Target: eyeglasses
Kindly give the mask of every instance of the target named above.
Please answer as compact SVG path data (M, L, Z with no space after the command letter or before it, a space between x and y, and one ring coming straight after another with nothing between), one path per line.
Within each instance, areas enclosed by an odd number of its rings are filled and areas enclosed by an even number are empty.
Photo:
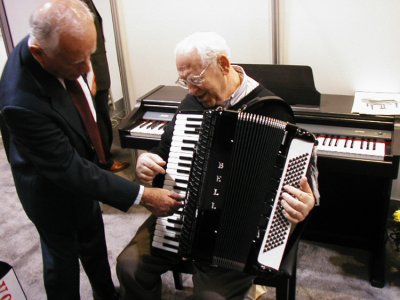
M203 69L199 75L190 75L185 79L183 79L179 77L178 78L175 83L184 88L188 88L188 84L194 85L196 86L200 86L204 83L204 79L203 76L208 67L211 63L208 63L206 67Z

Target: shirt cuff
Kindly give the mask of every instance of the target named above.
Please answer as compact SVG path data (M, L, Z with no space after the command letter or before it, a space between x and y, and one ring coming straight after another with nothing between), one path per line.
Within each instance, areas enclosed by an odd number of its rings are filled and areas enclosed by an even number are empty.
M143 194L144 190L144 186L142 185L140 185L140 188L137 196L134 202L134 205L136 205L140 204Z

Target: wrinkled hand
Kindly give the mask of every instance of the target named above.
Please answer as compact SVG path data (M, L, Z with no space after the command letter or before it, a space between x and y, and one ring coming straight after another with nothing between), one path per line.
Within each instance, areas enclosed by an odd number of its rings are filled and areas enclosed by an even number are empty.
M164 189L156 188L145 188L143 194L140 204L147 208L151 212L156 216L165 216L173 214L177 209L183 205L182 201L184 197L174 192Z
M288 185L284 186L285 191L282 195L282 199L281 203L284 209L283 212L284 215L291 223L296 224L304 220L315 205L315 198L311 189L305 176L300 181L300 189L298 189Z
M163 167L167 164L161 157L156 154L152 153L146 153L141 154L138 158L136 165L136 178L145 184L151 184L154 178L158 174L164 174L165 172Z

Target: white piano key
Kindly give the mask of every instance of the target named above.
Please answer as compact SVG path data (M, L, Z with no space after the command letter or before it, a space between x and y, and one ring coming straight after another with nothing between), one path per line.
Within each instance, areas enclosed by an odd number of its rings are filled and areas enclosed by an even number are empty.
M318 146L317 147L318 151L324 151L327 147L326 148L327 137L325 136L318 136L317 138L318 142Z
M197 130L195 129L184 129L180 130L174 130L174 132L173 134L177 136L186 136L184 137L189 136L189 137L192 136L198 136L199 132L198 134L198 128Z
M181 163L175 163L169 162L168 167L168 168L177 170L190 171L190 165L188 166L187 164Z
M170 187L174 188L175 187L181 188L183 189L187 189L188 182L187 184L187 182L185 183L173 181L168 181L164 183L165 188Z
M163 224L161 223L157 223L155 227L155 230L158 232L157 235L162 236L168 235L174 237L178 237L180 234L180 228L173 227L169 226L170 224L168 223ZM173 224L171 222L172 226ZM174 229L171 229L172 228Z
M172 174L166 173L165 177L165 181L166 183L169 179L169 181L173 181L180 180L185 181L187 182L189 178L189 175L183 174Z
M161 136L164 132L164 127L166 126L167 122L160 122L160 124L155 128L153 133L156 135L160 135Z
M156 224L159 225L165 226L170 225L168 224L183 226L181 225L182 221L182 211L178 212L166 217L162 217L158 219L157 220ZM174 227L176 227L175 225Z
M170 149L170 151L173 151L177 153L181 153L191 155L193 156L193 152L195 151L191 150L187 150L184 148L183 147L179 147L171 146Z
M175 152L170 152L169 157L169 159L173 158L185 160L192 160L193 155L193 151L189 151L181 152L183 151L179 151Z
M165 228L165 226L157 225L155 226L154 235L155 235L163 237L164 236L168 236L172 238L179 238L180 234L179 232L170 231L166 231Z
M164 244L153 240L152 245L153 247L165 250L171 252L178 253L178 249L174 248L175 247L169 246Z
M191 157L169 157L168 159L168 163L176 164L180 163L184 163L185 164L190 165L192 164L192 160Z
M167 236L163 237L159 236L154 236L154 237L153 241L157 242L162 243L165 245L166 244L177 247L179 247L179 243L178 242L173 240L174 239L168 239L164 237L168 237Z
M186 120L190 119L197 120L201 120L203 119L203 115L201 114L177 114L176 119L179 120Z
M179 231L179 233L181 228L182 230L182 226L181 224L177 224L170 222L167 220L161 219L159 223L157 219L157 224L161 226L164 226L166 230L172 230Z
M172 141L171 143L171 147L178 147L191 149L193 151L196 145L196 142L188 143L189 142L177 141Z
M200 127L202 123L202 122L200 119L199 121L189 120L177 119L175 123L177 125L192 125Z
M385 156L385 151L386 153L385 148L386 148L385 146L385 142L381 141L377 141L375 144L375 147L376 151L375 149L376 154L383 157Z
M172 141L181 141L181 142L185 140L189 141L198 142L199 136L200 135L192 135L188 136L173 136Z
M337 140L336 147L334 147L333 151L339 153L344 153L345 149L345 146L347 139L342 137L339 137Z

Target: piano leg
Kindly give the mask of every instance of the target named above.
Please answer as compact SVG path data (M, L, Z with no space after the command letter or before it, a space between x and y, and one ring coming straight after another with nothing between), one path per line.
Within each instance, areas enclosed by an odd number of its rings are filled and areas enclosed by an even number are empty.
M384 249L378 249L374 252L372 252L370 263L370 281L371 285L375 287L380 288L384 287L385 283L385 273L386 255ZM380 248L384 248L386 247L382 247Z
M377 232L376 241L372 246L372 252L370 264L370 282L372 286L380 288L384 287L385 283L386 259L386 250L387 234L386 229L389 207L392 181L388 180L386 184L383 184L382 189L382 197L380 201L382 205L376 207L377 211L377 220L376 220L378 228Z

